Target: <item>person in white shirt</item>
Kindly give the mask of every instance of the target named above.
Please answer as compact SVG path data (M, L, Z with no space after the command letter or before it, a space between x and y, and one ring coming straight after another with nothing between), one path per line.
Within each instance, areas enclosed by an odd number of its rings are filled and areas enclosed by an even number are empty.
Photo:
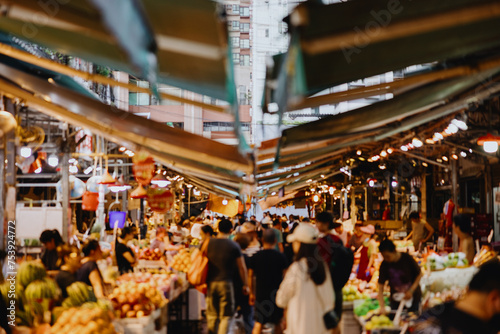
M319 235L318 230L309 223L300 223L291 235L287 236L287 241L291 243L295 254L295 259L288 269L275 298L277 306L286 309L286 334L325 334L338 332L338 326L333 330L327 329L324 323L323 316L334 308L335 296L328 268L319 254L317 247L317 243Z
M180 220L176 222L176 226L172 226L169 231L172 235L172 236L171 240L173 244L181 244L187 242L187 238L189 234L190 234L188 229L183 227L182 228L182 223Z

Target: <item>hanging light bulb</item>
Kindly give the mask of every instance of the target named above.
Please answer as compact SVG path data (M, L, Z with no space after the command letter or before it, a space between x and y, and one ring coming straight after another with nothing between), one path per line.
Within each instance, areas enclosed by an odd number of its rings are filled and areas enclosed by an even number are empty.
M425 141L426 144L430 144L431 145L435 143L435 140L431 138L429 138L425 140Z
M466 123L464 121L456 119L454 119L450 122L461 130L465 130L464 131L468 129L468 127Z
M456 154L452 154L452 158L455 160L458 160L458 155Z
M463 151L459 153L461 154L460 155L464 158L465 158L467 157L467 153Z
M320 201L319 200L319 196L318 195L314 195L313 197L313 201L316 202Z
M459 129L456 125L452 123L453 124L449 124L448 128L447 128L451 134L454 134L458 132L459 130Z
M223 205L227 205L228 204L228 200L227 199L223 199L222 202Z
M49 166L54 167L56 167L58 165L59 161L58 157L54 154L51 154L48 158L48 159L47 163L48 161Z
M394 150L392 149L394 148L388 148L387 151L388 154L392 154Z
M488 134L479 138L478 137L477 143L478 145L482 145L485 152L490 153L495 153L498 149L498 144L500 140L500 137L492 135L493 134L488 133Z
M485 141L483 145L484 151L488 153L495 153L498 149L498 142L494 141Z
M434 137L438 139L438 140L442 140L444 138L442 134L438 132L436 132L435 134L434 132Z
M357 150L356 154L358 155L358 156L362 154L362 151L361 150Z
M448 161L448 157L446 156L442 156L442 160L444 161Z
M334 194L335 188L332 186L330 186L329 189L329 194L332 195Z
M408 147L404 145L403 145L400 147L401 151L407 152L408 151Z
M416 137L412 139L412 145L417 148L421 147L423 146L423 142L419 139Z
M20 149L20 155L25 158L26 158L30 157L32 153L32 149L29 147L25 146Z
M380 154L381 157L386 157L387 155L387 151L386 150L382 150Z

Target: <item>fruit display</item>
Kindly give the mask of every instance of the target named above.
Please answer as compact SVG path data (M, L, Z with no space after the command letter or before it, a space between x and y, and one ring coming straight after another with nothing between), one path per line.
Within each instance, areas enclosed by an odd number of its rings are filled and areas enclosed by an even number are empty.
M359 317L366 317L378 312L380 308L378 299L377 299L367 298L369 299L365 299L363 303L358 306L354 309L354 314ZM389 300L386 296L385 299L385 304L387 305L389 304ZM390 307L387 306L386 305L386 309L388 307L388 311L390 311Z
M462 295L465 291L463 287L454 286L452 287L444 287L441 285L433 285L430 290L426 291L422 299L422 308L424 309L431 308L437 305L450 301L458 300Z
M159 288L170 285L170 275L165 272L159 273L154 274L150 272L138 272L134 273L128 273L124 274L118 278L118 282L122 283L127 282L146 283L155 288Z
M20 264L18 269L17 276L17 281L22 288L26 288L30 283L36 280L41 280L46 276L46 272L45 268L41 262L35 261L27 261Z
M196 238L193 238L190 243L190 245L194 246L198 246L200 244L200 240Z
M189 250L190 249L181 249L178 254L175 255L170 265L174 269L181 272L187 272L189 270L191 262L191 254Z
M159 290L147 283L126 282L115 288L112 293L108 297L111 301L117 318L138 318L149 315L153 311L166 303L166 299L161 294Z
M488 247L487 246L483 246L480 252L474 258L474 264L477 268L478 267L487 262L493 259L497 256L497 253L492 250Z
M150 250L149 248L145 248L141 250L139 255L139 259L153 261L157 261L162 259L163 257L163 255L160 249L158 248L153 249L155 250Z
M28 302L39 301L46 299L56 299L59 294L59 288L54 280L47 277L43 277L45 278L39 280L35 280L28 284L24 292L25 297Z
M63 301L62 306L65 307L76 307L82 305L87 302L96 302L97 300L93 291L91 287L82 282L75 282L67 287L68 297Z
M356 285L347 284L342 290L343 294L343 301L351 301L359 299L364 299L369 298L369 294L366 292L361 293Z
M452 268L456 267L459 268L463 268L469 266L469 264L466 258L465 254L460 252L461 253L451 253L447 255L441 256L435 253L429 255L426 260L426 266L428 270L435 271L443 270L446 268Z
M95 303L89 303L84 305L84 307L78 308L71 308L64 311L58 318L56 322L49 332L52 334L91 334L95 333L106 334L112 334L116 333L115 329L112 323L112 314Z
M382 328L389 328L394 327L393 323L388 317L384 315L380 315L380 316L375 315L371 317L371 318L367 323L366 321L365 328L366 330L370 330Z
M448 259L446 262L446 267L456 267L460 268L467 267L469 264L465 254L466 253L451 253L447 255Z
M437 254L432 254L427 257L426 265L427 269L433 271L444 270L446 266L446 259L442 257Z

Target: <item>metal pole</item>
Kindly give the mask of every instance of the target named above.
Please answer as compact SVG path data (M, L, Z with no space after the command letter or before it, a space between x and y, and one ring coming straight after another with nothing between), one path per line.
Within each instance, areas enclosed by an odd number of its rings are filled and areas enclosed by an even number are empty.
M451 163L452 183L452 195L453 203L455 203L455 205L458 205L457 198L458 200L457 192L458 188L457 181L457 161L453 159L452 159ZM453 248L454 252L458 251L458 238L457 234L453 231L453 238L452 236L453 244Z
M69 202L70 198L69 175L69 162L70 156L69 152L64 152L62 155L62 162L61 166L62 176L61 182L62 186L62 235L64 242L67 242L69 238L69 226L70 222L69 217L70 204Z
M488 214L492 213L492 193L493 195L492 188L492 187L491 166L489 164L487 159L485 159L485 193L486 213Z
M188 220L190 217L190 204L191 192L191 188L188 188Z

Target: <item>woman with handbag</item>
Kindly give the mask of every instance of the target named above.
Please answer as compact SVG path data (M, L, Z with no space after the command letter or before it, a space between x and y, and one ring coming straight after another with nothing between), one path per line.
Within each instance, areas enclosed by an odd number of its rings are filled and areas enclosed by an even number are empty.
M333 311L335 303L335 297L330 275L328 275L328 267L319 254L317 249L318 231L315 227L307 223L300 223L291 235L287 236L287 241L292 244L295 255L294 261L290 266L276 295L276 305L286 310L286 322L287 334L324 334L336 332L338 328L335 315Z

